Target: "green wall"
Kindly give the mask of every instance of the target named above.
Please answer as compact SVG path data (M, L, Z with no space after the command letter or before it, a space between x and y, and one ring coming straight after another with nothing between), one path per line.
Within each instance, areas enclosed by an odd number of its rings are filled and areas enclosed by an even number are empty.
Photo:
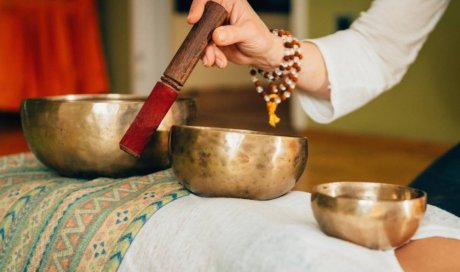
M460 140L460 34L460 1L451 1L450 5L436 28L431 34L416 61L410 68L402 82L370 103L356 111L328 125L319 125L310 120L309 126L385 135L438 141L455 142ZM318 37L335 32L335 16L349 14L356 18L361 10L366 10L371 1L365 0L342 1L332 0L312 0L310 11L310 32L312 37Z

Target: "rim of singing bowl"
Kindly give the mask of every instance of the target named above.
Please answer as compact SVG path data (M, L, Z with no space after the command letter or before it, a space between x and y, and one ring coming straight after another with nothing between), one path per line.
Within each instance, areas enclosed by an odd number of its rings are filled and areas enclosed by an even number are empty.
M366 200L370 201L379 202L395 202L399 203L403 201L418 201L424 198L426 199L427 195L425 191L415 188L407 186L394 184L373 182L363 181L338 181L320 184L313 187L312 193L317 194L333 199L344 199L352 201ZM338 194L341 188L345 188L345 187L356 192L356 190L362 190L366 188L371 188L396 189L400 189L401 191L408 192L410 197L402 198L381 198L379 193L371 195L376 197L371 199L369 193L367 198L361 195L347 194Z
M70 95L65 95L49 96L28 98L23 101L36 102L48 102L55 103L76 102L92 102L90 103L99 102L142 102L148 97L146 96L130 94L68 94Z
M283 135L276 134L268 132L259 131L243 129L227 128L217 127L205 126L183 125L173 125L172 127L183 129L193 130L212 133L235 133L254 136L255 137L278 137L287 139L298 140L303 140L308 141L308 137L303 136Z

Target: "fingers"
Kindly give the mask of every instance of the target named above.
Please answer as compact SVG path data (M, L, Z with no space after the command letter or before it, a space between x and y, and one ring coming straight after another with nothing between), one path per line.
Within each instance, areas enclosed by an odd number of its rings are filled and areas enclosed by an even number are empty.
M214 44L212 44L206 47L202 60L205 67L210 67L215 66L219 68L224 68L226 67L228 62L227 58L223 52Z
M205 6L206 2L211 1L209 0L194 0L191 5L187 19L187 21L189 24L193 24L197 22L201 17L204 11Z
M225 68L227 65L227 58L223 52L216 46L215 47L215 54L216 58L215 59L215 63L218 68Z
M187 19L188 24L193 24L199 21L204 11L206 3L212 0L193 0L192 4L191 5ZM235 4L235 0L232 1L228 0L227 1L221 0L214 0L214 2L216 2L221 5L226 9L229 14L232 12L232 9Z
M205 52L202 59L204 67L211 67L214 65L215 59L215 54L214 49L215 45L213 44L206 46Z
M211 1L209 0L194 0L191 5L187 19L187 21L189 24L193 24L197 22L201 17L204 11L205 6L206 2Z

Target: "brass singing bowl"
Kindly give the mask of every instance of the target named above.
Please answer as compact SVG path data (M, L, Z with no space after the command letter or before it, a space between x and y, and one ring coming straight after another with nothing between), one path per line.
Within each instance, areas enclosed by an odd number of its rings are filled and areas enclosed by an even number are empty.
M315 186L312 191L311 202L312 211L322 231L328 235L355 243L373 249L387 249L397 247L409 241L416 231L425 213L427 196L425 192L414 188L389 184L366 182L334 182Z
M172 126L171 131L171 149L172 168L175 174L185 187L199 196L244 198L263 200L276 198L290 191L304 171L307 160L307 138L301 137L278 136L254 131L219 128L188 126Z
M196 106L193 99L180 99L175 102L142 154L140 159L131 156L119 149L119 142L145 101L146 97L130 95L114 94L101 94L99 95L70 95L27 99L22 102L21 111L22 125L26 140L31 150L42 163L64 176L88 178L97 177L124 177L144 174L170 167L169 149L169 129L174 124L188 124L196 115Z

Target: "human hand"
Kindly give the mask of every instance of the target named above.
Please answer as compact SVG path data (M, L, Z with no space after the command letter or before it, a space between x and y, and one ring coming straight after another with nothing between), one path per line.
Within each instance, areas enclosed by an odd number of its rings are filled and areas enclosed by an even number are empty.
M255 12L246 0L213 0L221 5L229 12L229 24L216 28L212 36L212 43L208 45L202 58L203 64L207 67L216 66L220 68L226 67L229 61L239 64L251 65L264 70L272 70L277 67L281 63L283 56L283 43L280 37L273 35L265 24ZM193 0L187 20L191 24L196 23L202 16L206 2L212 0Z
M226 67L229 61L242 65L249 65L254 66L265 71L273 71L282 63L285 50L283 41L279 36L273 35L265 24L248 3L246 0L193 0L187 20L191 24L198 22L202 15L207 1L214 1L220 4L226 9L229 14L229 24L216 28L213 33L212 38L212 43L208 45L203 56L203 62L206 67L216 66L220 68ZM297 88L309 94L319 98L329 100L330 96L329 84L326 67L320 50L313 44L309 42L301 42L301 51L303 55L301 62L302 70L298 75Z

